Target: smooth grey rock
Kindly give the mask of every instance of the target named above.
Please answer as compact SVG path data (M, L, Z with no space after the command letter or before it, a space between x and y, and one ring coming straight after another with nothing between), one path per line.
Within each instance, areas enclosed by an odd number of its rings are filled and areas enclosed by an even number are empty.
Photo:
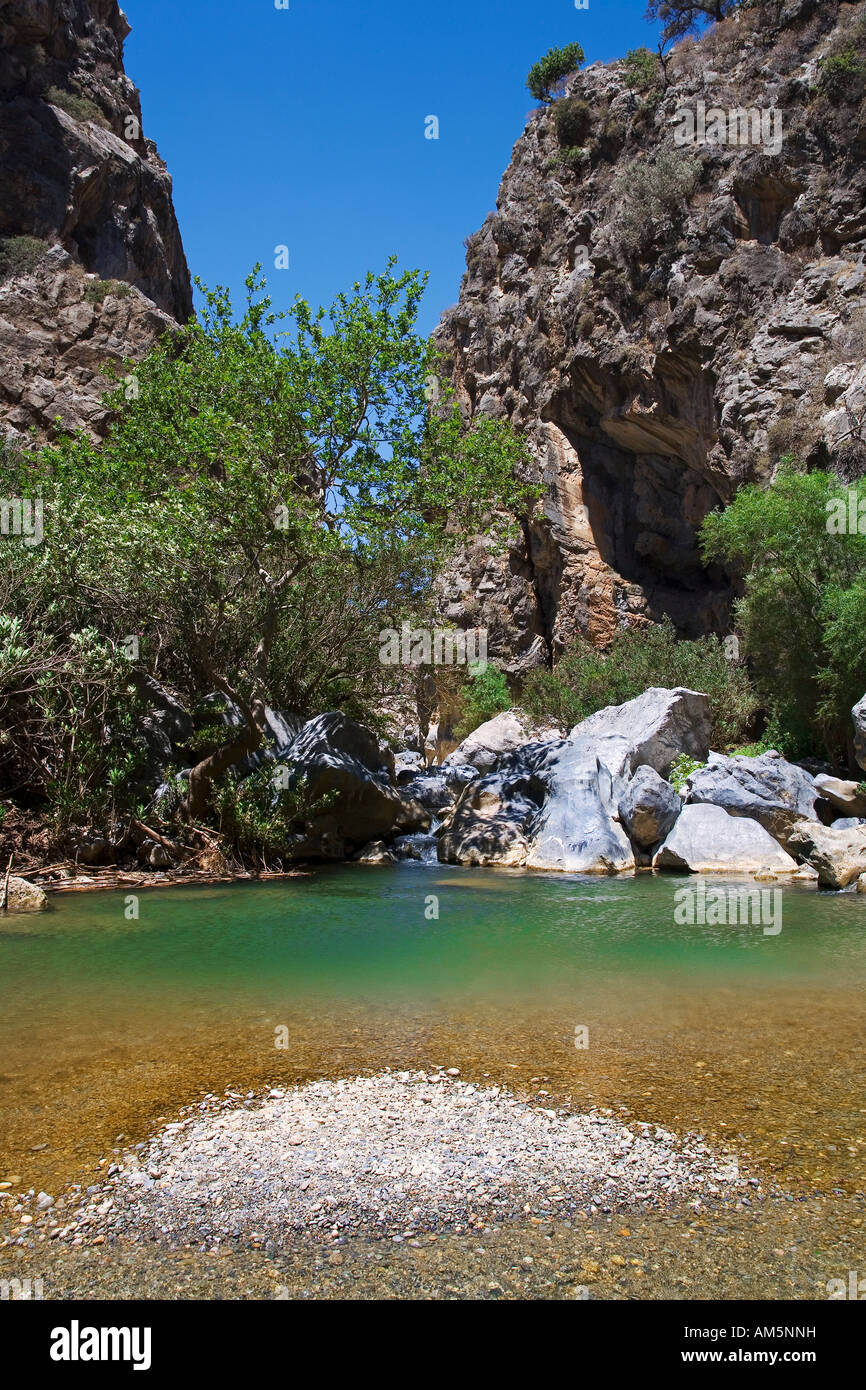
M393 755L386 756L376 736L341 712L328 712L308 721L286 749L280 760L288 767L287 789L298 788L303 778L306 797L314 802L332 794L335 802L313 822L313 832L362 845L369 841L387 838L399 819L403 806L393 780Z
M620 819L631 839L642 848L646 849L664 839L681 812L683 802L675 789L650 766L641 766L636 771L619 802L619 813Z
M796 862L755 819L731 816L720 807L710 804L686 804L672 830L654 856L653 867L657 869L679 869L694 872L740 872L751 873L767 868L779 871L796 871Z
M710 753L707 764L690 775L685 784L687 804L709 804L720 806L732 816L746 817L758 821L785 849L788 833L802 819L818 819L814 804L819 798L814 779L802 768L790 763L777 751L771 750L759 757L731 756Z
M6 910L10 913L33 913L45 910L48 906L48 899L43 889L18 876L11 876L8 881L6 904ZM2 880L0 880L0 890L2 890Z
M818 871L819 886L840 890L855 881L866 869L866 825L843 830L803 821L796 827L789 838L790 850Z
M638 697L621 705L608 707L595 713L572 729L569 737L587 739L616 735L625 738L631 746L630 764L632 771L640 765L647 765L666 778L674 760L683 752L696 759L704 760L708 756L711 725L709 702L705 694L681 688L650 688Z
M366 845L357 856L357 862L369 864L386 864L394 862L394 857L382 840L376 840Z
M852 708L852 718L854 726L854 749L856 761L861 768L866 770L866 695Z
M569 872L610 873L632 870L635 866L634 852L627 836L615 819L621 789L630 767L632 748L626 739L616 736L601 739L589 738L568 739L548 766L548 795L532 826L532 840L526 858L526 867L556 869Z
M855 817L840 818L832 822L831 828L834 830L842 830L842 831L854 829L866 824L866 819Z
M458 746L444 761L444 765L451 766L462 764L472 765L481 773L491 772L503 754L513 751L528 742L559 741L562 735L553 731L542 733L531 732L528 720L513 710L508 710L483 723L463 740Z
M421 753L415 750L405 749L396 753L394 758L395 766L395 778L398 785L410 781L425 769L425 761Z

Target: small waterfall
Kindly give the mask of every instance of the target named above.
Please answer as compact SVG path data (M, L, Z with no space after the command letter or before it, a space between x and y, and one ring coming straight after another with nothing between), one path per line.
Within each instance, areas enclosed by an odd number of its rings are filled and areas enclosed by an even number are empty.
M412 860L427 864L436 864L438 860L436 831L441 824L441 820L434 817L431 821L430 831L426 833L418 832L397 837L390 846L392 853L400 860Z

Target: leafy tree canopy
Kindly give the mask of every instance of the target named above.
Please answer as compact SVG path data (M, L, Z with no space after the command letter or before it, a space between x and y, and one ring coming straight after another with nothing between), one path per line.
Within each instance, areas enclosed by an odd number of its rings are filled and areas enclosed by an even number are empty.
M494 508L524 506L529 497L517 479L527 461L524 444L504 423L483 419L466 430L454 401L441 389L435 410L427 405L438 366L429 344L415 329L424 280L417 272L394 273L393 260L382 275L372 274L318 313L300 298L287 315L274 314L257 267L247 281L247 309L237 322L226 290L207 291L199 318L157 345L110 397L116 413L105 440L97 444L83 434L16 462L12 495L44 498L44 543L0 547L0 564L16 566L22 594L38 595L41 618L57 635L94 628L111 644L137 634L146 670L172 682L190 701L219 690L241 710L243 726L196 768L190 779L191 810L203 811L212 781L260 745L265 729L265 706L310 712L338 704L359 715L382 689L376 632L419 608L445 551L468 530L480 528Z

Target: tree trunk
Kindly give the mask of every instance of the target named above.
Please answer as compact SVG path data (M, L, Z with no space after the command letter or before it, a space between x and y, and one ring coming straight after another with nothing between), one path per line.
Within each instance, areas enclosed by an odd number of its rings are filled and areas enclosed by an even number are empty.
M199 762L190 772L184 810L190 819L204 818L209 806L210 788L213 781L248 755L256 751L261 746L266 729L265 708L264 701L258 696L253 697L249 705L222 679L217 679L213 684L239 708L246 721L246 726L238 730L236 736Z

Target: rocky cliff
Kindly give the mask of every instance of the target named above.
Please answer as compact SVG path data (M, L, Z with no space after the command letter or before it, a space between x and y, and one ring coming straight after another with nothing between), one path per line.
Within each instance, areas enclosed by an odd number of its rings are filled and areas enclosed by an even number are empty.
M115 0L8 0L0 5L0 411L8 434L51 433L58 418L66 428L82 425L97 431L104 414L99 401L108 384L100 372L101 364L141 356L159 333L190 316L192 303L190 279L172 203L171 179L153 143L143 135L138 91L123 70L123 43L130 27Z
M554 657L577 631L603 645L619 626L671 617L683 635L728 630L732 584L729 575L701 563L696 534L701 519L746 481L768 479L786 452L853 474L862 470L866 411L866 123L862 101L866 68L866 6L811 0L757 0L697 40L682 41L663 66L654 59L593 65L569 80L562 98L531 113L502 182L496 211L467 242L467 267L457 306L445 316L436 335L464 413L506 417L528 437L541 498L533 516L521 518L521 538L505 556L481 538L461 555L445 586L444 611L456 625L488 625L491 651L515 673Z

